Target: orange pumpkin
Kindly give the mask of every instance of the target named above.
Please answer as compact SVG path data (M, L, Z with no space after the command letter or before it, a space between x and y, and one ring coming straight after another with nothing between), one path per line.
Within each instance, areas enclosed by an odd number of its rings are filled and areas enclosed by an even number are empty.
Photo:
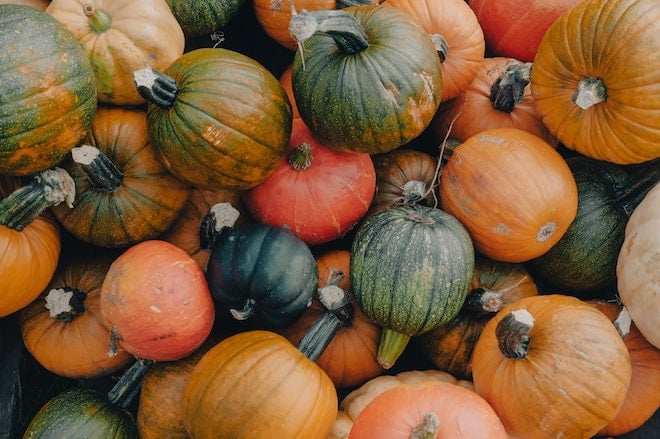
M479 70L485 53L485 42L483 32L475 14L464 0L386 0L381 4L402 10L409 14L430 36L435 42L440 54L443 68L442 100L446 101L454 98L468 86Z
M476 249L487 257L504 262L524 262L545 253L561 238L577 214L577 186L571 171L562 156L553 147L536 136L516 128L496 128L484 131L469 138L454 149L441 174L440 192L442 208L459 219L471 235Z
M491 404L512 436L529 439L556 437L577 438L590 438L611 421L616 415L623 403L631 380L631 360L626 346L610 320L593 306L574 297L560 294L549 294L523 298L499 311L487 324L475 347L473 357L473 379L475 390Z
M333 275L340 272L344 275L337 286L350 294L353 313L350 325L342 327L338 330L323 352L315 361L328 375L336 386L343 389L355 387L385 371L376 360L376 355L380 338L380 328L372 320L365 316L354 298L350 284L350 250L328 250L316 258L319 275L319 288L326 286ZM297 321L279 331L296 346L311 326L326 310L316 294L313 301Z
M558 18L546 31L534 59L530 86L538 109L546 126L565 146L589 157L621 164L639 163L660 157L660 41L660 9L656 0L587 0L579 3Z
M53 203L65 201L70 202L74 191L72 178L66 172L59 168L55 170L45 170L25 186L18 177L12 177L0 174L0 246L3 250L0 254L0 294L0 317L8 315L24 307L37 298L51 279L56 269L61 251L60 225L49 212L39 215ZM46 199L46 191L52 195L51 201Z
M438 142L443 140L446 136L462 141L487 129L506 127L524 130L541 138L552 146L557 146L557 141L544 124L535 104L529 83L529 74L531 63L524 64L513 58L501 57L485 57L472 80L452 101L443 102L431 123L431 132Z
M122 369L133 360L133 356L120 348L114 355L109 354L107 341L110 336L110 330L103 323L100 313L100 297L101 285L110 266L118 254L108 251L99 252L90 247L78 246L71 244L65 248L58 267L52 279L39 298L20 311L21 331L26 348L41 365L49 371L61 376L74 379L86 379L104 376Z

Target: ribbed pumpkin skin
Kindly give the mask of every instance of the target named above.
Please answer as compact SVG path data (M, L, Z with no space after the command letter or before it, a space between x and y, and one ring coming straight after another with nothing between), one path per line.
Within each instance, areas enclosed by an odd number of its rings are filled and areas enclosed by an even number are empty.
M232 309L242 310L248 300L254 302L254 320L269 328L281 328L294 322L304 311L315 293L318 282L318 271L314 257L305 242L286 229L258 223L239 226L221 232L212 249L206 272L207 281L214 299L227 305Z
M291 105L279 81L263 66L249 57L227 49L215 48L211 49L197 49L186 53L171 65L164 73L174 79L179 90L173 107L166 110L150 103L148 107L148 122L152 142L162 162L173 174L195 186L207 189L247 189L263 181L278 164L288 145L292 123Z
M404 12L395 8L374 5L349 7L342 10L354 16L364 29L370 46L356 54L345 53L339 49L331 36L318 33L304 41L304 52L297 51L294 59L292 82L295 99L300 115L311 130L324 143L339 149L350 150L372 154L391 151L419 136L429 124L441 101L442 89L441 64L434 45L425 31Z
M24 434L23 439L58 439L70 437L114 439L138 439L137 428L132 416L129 412L112 405L105 395L94 389L78 386L70 389L57 395L43 406L30 422Z
M110 192L96 188L80 167L69 157L61 164L74 179L76 187L76 197L73 208L61 204L51 209L63 226L80 240L102 247L113 248L126 247L148 239L153 239L166 230L175 220L188 200L190 192L189 186L171 174L158 160L148 134L146 114L142 110L117 107L104 107L97 110L92 127L86 139L88 144L97 147L123 174L123 180L116 190Z
M184 392L184 425L193 439L231 438L268 439L274 438L323 439L327 437L337 416L338 400L333 383L322 370L299 351L284 337L268 331L253 330L239 333L222 341L206 353L194 367Z
M0 5L0 46L2 50L2 68L0 72L0 155L0 173L24 176L36 173L60 162L66 154L82 140L90 126L97 104L94 74L83 50L73 34L56 20L45 13L29 6L19 5Z
M359 228L353 242L350 267L351 281L356 298L364 313L378 324L402 334L414 336L438 327L456 316L464 302L474 266L474 252L471 240L466 230L454 217L439 209L415 205L387 209L366 219Z
M239 11L245 0L210 0L196 1L192 2L188 0L166 0L171 10L181 27L186 37L193 37L197 36L208 35L224 27L231 22L234 17Z
M567 147L589 157L621 164L641 163L660 156L660 50L660 9L656 0L588 0L580 3L558 18L546 32L534 60L530 87L545 125ZM602 79L607 90L606 100L583 110L573 102L573 97L580 79L586 76Z

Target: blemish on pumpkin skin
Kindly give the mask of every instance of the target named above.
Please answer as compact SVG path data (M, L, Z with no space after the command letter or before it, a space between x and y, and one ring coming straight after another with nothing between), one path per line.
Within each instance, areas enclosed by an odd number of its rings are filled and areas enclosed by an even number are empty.
M156 304L152 304L150 307L151 310L157 313L162 313L162 312L161 308L157 305Z
M480 141L485 142L489 142L494 144L497 145L504 143L504 139L503 138L489 135L481 135L479 138Z
M510 235L513 231L513 230L504 224L500 222L497 226L492 229L494 233L506 235Z
M272 0L269 7L271 11L278 12L279 12L282 10L283 4L283 0Z

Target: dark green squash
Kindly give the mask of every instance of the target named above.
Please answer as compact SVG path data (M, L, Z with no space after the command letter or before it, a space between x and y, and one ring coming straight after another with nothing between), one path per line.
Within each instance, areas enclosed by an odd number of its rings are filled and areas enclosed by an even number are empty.
M359 5L331 11L298 11L299 24L292 20L292 27L302 27L302 36L297 37L301 45L294 58L292 80L295 101L301 117L322 142L338 149L358 151L372 154L388 152L418 137L429 124L441 101L442 87L441 62L435 47L429 35L403 11L378 5ZM306 39L306 22L310 22L315 33Z
M138 439L136 423L130 412L112 403L105 394L97 389L79 386L71 388L55 396L42 407L32 419L24 434L23 439L58 439L70 437L114 439Z
M473 273L475 261L474 249L468 232L456 218L440 209L417 205L389 208L367 218L359 228L352 244L350 274L355 296L364 313L383 328L378 354L378 361L385 368L391 367L407 345L410 338L434 329L448 322L457 315L465 300Z
M136 71L134 75L138 91L149 102L147 111L149 131L152 143L162 163L171 173L192 185L202 189L248 189L263 181L275 168L288 147L292 126L292 109L286 93L278 80L266 68L250 57L231 50L219 48L202 48L187 52L177 60L164 72L157 72L149 68Z
M227 228L220 232L213 243L206 273L209 287L212 295L215 300L228 306L233 317L238 320L250 319L257 325L267 329L277 329L292 324L304 311L312 299L318 284L318 271L315 259L307 244L287 229L256 223Z
M209 35L225 27L238 13L245 0L198 0L194 1L184 0L166 0L174 16L179 23L186 37L193 37L205 35Z
M0 45L2 52L0 74L0 174L27 176L49 168L60 162L68 152L82 140L90 127L97 103L94 73L85 53L73 34L60 23L49 15L30 6L5 4L0 6Z
M560 240L545 254L530 261L529 265L539 279L564 292L584 298L598 297L616 289L616 264L624 238L624 232L630 213L652 186L660 180L660 159L638 165L619 165L582 156L573 156L566 160L575 178L578 190L578 208L576 217Z

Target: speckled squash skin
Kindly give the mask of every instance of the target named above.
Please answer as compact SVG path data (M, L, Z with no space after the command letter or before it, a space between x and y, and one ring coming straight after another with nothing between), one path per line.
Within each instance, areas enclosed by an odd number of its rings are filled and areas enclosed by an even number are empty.
M59 163L69 151L83 139L89 129L97 104L94 74L83 50L73 34L52 17L34 7L22 5L0 5L0 44L2 48L0 78L0 173L21 176L33 174Z
M186 37L192 37L212 34L213 32L221 29L231 22L240 10L245 0L205 0L201 1L177 0L166 0L172 12L182 29Z

